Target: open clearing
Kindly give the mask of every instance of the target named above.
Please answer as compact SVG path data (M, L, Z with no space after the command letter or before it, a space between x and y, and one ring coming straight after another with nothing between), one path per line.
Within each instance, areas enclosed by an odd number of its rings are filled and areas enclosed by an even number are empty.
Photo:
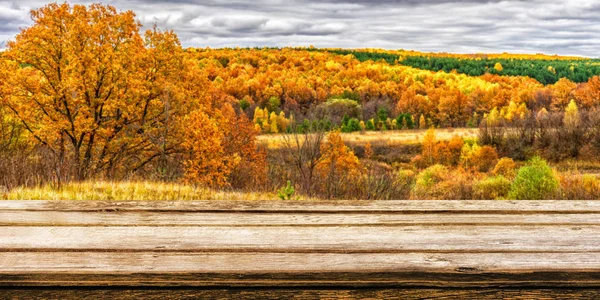
M345 142L352 143L366 144L367 142L374 143L386 142L390 145L405 144L418 144L423 140L426 130L422 130L406 130L384 131L373 131L349 133L342 133L342 136ZM478 128L469 128L451 129L436 129L435 132L438 140L448 140L455 136L459 136L465 139L469 139L476 138L478 133ZM281 147L283 140L283 134L262 134L264 135L259 135L257 139L259 144L265 145L269 148L274 149Z

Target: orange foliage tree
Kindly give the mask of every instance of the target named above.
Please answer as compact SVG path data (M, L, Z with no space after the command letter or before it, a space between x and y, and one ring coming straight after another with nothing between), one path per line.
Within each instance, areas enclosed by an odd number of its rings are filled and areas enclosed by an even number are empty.
M177 146L164 136L176 111L168 108L179 107L177 93L178 71L182 66L183 52L176 36L171 32L161 32L155 29L147 31L143 37L140 33L140 25L131 11L117 12L114 7L95 4L90 6L78 5L52 4L30 12L35 25L23 30L14 41L8 43L8 51L3 55L13 64L19 65L9 79L12 90L5 98L5 104L15 115L34 139L48 148L60 162L71 161L76 179L84 179L101 172L134 171L160 156L174 152Z
M226 186L228 183L227 179L233 170L240 162L241 158L235 154L226 156L226 150L223 143L224 135L220 130L217 122L201 110L197 110L187 116L186 121L189 127L186 133L186 142L184 142L184 146L189 153L189 157L185 162L185 177L188 182L217 187Z
M174 169L172 173L179 174L182 164L187 181L213 186L243 186L241 182L260 185L265 179L265 153L256 148L255 141L256 134L252 122L234 111L231 104L238 101L222 90L223 80L209 67L203 67L186 56L176 35L169 31L160 31L155 27L142 34L132 11L119 12L113 7L99 4L70 6L66 4L51 4L31 12L34 25L23 30L0 56L2 86L0 92L2 103L27 132L32 144L41 144L51 153L57 166L68 165L73 178L80 180L102 175L112 177L124 176L148 168L164 172L167 167Z
M186 125L184 146L188 154L184 163L185 167L185 179L191 183L207 186L220 187L231 186L237 188L258 188L266 181L266 152L262 149L258 149L255 143L256 131L252 122L244 115L237 115L229 103L219 108L212 109L211 116L200 109L191 113L185 120Z
M345 145L339 132L335 131L327 135L327 140L321 144L321 159L316 169L318 175L325 180L325 184L327 189L327 193L329 197L334 197L338 194L338 190L348 186L352 180L357 178L361 173L362 167L354 152Z

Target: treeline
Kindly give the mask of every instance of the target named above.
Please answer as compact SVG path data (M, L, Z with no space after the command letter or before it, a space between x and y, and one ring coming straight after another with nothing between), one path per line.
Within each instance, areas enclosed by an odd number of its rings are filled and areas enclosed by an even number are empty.
M577 83L585 82L590 78L600 74L600 60L595 59L585 60L530 60L508 59L466 59L437 57L415 56L408 56L398 61L404 65L426 70L450 72L454 70L460 73L472 76L480 76L487 73L512 76L527 76L535 79L544 85L556 83L560 78L565 78Z
M357 59L362 62L370 60L375 61L379 61L383 60L389 64L396 64L400 60L401 56L397 54L388 53L382 52L369 52L357 50L333 49L319 49L319 51L325 51L336 54L341 55L353 55Z
M335 49L322 50L341 55L352 55L362 62L370 60L375 61L384 61L390 64L399 64L425 70L450 72L454 71L471 76L480 76L486 74L492 74L508 76L527 76L535 79L544 85L556 83L561 77L577 83L585 82L594 76L600 75L600 59L533 59L511 58L489 58L478 56L466 58L449 56L413 55L404 55L379 51L370 51Z

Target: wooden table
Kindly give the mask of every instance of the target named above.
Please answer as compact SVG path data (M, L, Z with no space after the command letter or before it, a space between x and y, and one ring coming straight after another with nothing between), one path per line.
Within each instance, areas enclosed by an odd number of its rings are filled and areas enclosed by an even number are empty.
M600 298L600 201L333 201L311 202L289 201L187 201L165 202L27 201L0 201L0 298L66 298L71 297L110 298L265 298L419 298L427 297L470 298Z

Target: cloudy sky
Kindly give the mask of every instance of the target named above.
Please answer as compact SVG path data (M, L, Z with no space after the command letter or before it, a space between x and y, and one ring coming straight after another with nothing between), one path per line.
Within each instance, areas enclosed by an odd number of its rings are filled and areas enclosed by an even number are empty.
M206 47L259 46L303 46L357 48L364 47L469 53L476 52L499 52L542 53L600 57L600 0L516 0L494 1L466 0L314 0L287 1L281 0L177 0L173 1L153 0L148 1L134 0L106 0L102 3L113 5L122 10L130 9L135 11L140 21L145 25L157 23L160 27L176 30L184 46ZM12 39L20 29L31 25L28 11L49 2L36 0L24 1L0 1L0 41ZM89 3L93 1L66 1L70 3Z

